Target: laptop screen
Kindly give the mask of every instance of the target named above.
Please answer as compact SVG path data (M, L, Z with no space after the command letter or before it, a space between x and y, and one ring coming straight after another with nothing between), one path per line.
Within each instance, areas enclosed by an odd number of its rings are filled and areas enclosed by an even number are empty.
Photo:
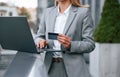
M34 53L38 53L33 39L30 29L28 24L27 19L26 17L0 17L0 43L3 49L18 50L16 51L27 52Z

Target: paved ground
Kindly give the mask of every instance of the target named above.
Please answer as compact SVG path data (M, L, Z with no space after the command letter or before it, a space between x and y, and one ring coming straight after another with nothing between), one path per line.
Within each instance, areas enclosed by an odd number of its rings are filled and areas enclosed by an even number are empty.
M0 77L3 77L8 67L12 61L15 55L16 54L1 54L0 57Z

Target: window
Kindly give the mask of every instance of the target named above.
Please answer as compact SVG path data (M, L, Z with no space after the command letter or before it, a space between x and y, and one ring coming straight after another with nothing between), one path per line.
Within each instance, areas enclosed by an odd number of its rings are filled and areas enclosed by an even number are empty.
M14 14L11 12L9 12L9 16L12 16Z

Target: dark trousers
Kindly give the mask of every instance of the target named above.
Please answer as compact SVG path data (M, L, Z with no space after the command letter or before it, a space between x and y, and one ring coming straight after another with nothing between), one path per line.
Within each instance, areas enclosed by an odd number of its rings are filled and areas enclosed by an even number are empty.
M52 62L52 64L48 73L49 77L68 77L66 72L65 67L63 61L61 62Z

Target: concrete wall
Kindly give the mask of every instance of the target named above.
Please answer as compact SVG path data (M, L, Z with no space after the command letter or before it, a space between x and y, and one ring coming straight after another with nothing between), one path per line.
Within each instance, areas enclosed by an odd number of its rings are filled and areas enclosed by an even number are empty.
M102 44L96 43L96 47L94 51L90 54L90 71L93 77L120 77L120 44Z

